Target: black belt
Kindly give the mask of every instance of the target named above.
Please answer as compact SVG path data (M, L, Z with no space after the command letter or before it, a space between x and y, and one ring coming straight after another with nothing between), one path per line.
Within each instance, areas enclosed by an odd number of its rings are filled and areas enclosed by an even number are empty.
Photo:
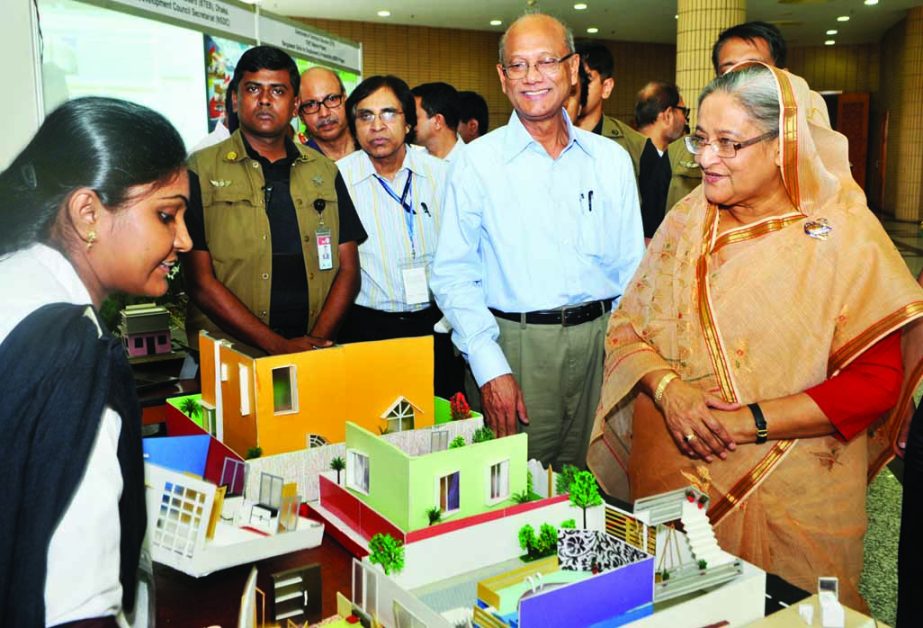
M567 306L552 310L537 311L522 313L509 313L490 308L491 313L502 319L530 324L573 326L596 320L610 311L614 298L610 298L572 306Z

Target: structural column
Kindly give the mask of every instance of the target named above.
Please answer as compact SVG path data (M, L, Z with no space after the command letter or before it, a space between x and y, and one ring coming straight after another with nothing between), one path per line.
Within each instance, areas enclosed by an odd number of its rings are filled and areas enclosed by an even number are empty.
M898 166L896 170L895 219L915 222L923 219L923 109L921 105L923 101L923 6L917 6L909 11L907 17L903 61L899 70L901 74L901 95L896 128L900 132L892 134L890 140L897 143Z
M729 27L746 21L746 0L678 0L676 82L687 105L695 111L700 92L714 76L714 71L711 61L711 49L720 32Z

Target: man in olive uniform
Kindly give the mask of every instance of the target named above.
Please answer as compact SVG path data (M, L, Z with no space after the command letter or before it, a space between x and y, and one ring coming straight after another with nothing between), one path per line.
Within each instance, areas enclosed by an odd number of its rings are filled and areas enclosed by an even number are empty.
M611 95L615 82L613 75L614 61L610 50L603 44L596 42L581 42L575 47L588 76L588 82L586 103L576 124L581 128L611 139L621 145L629 154L632 160L636 180L639 174L640 158L647 139L625 123L613 117L604 115L603 110L604 101Z
M291 57L277 48L261 46L248 50L237 64L230 86L233 109L239 117L239 128L230 138L190 156L190 199L186 217L193 245L182 264L190 301L186 325L190 344L195 348L199 329L232 341L235 347L255 356L296 352L329 346L359 287L358 245L366 236L335 164L314 150L293 143L287 132L298 107L299 73Z

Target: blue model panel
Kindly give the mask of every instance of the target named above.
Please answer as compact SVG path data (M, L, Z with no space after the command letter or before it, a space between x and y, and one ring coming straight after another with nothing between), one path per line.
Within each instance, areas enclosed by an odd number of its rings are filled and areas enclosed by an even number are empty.
M592 625L590 628L616 628L627 624L653 614L653 604L651 603L632 610L618 617L603 621Z
M186 472L200 476L204 475L208 451L211 437L207 434L170 437L155 437L143 439L143 448L144 460L181 473Z
M546 626L592 626L596 625L613 626L622 624L602 624L608 620L616 619L652 603L654 578L654 558L650 557L641 561L565 586L531 596L521 600L519 610L520 627L525 628L536 628Z

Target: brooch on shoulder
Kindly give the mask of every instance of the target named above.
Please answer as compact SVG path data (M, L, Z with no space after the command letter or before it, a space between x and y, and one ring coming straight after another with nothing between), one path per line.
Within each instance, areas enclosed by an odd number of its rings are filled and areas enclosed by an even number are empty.
M217 188L222 188L230 186L233 182L229 180L210 180L211 185Z
M823 218L820 218L815 221L809 221L804 224L804 232L810 237L821 240L826 240L832 230L827 219Z

